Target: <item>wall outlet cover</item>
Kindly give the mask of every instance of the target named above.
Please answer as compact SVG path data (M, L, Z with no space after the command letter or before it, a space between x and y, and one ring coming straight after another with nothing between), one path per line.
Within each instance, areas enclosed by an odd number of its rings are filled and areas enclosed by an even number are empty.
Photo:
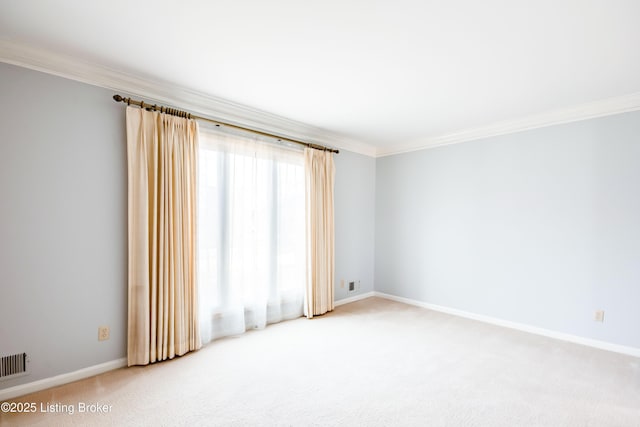
M597 310L594 315L594 320L598 322L604 322L604 310Z
M108 326L100 326L98 329L98 340L100 341L104 341L109 339L110 335L110 331Z

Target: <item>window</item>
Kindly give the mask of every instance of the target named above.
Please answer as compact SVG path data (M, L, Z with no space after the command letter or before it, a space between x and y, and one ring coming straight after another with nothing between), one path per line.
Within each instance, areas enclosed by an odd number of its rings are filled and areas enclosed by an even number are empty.
M257 141L246 137L221 133L203 126L200 131L198 201L198 261L202 342L223 336L241 333L248 329L263 327L267 324L302 315L303 310L305 279L305 219L304 160L302 150Z

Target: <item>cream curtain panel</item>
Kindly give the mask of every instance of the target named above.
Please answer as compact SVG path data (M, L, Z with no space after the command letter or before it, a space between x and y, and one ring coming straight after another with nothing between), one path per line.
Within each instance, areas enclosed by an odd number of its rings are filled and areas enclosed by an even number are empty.
M333 310L334 306L334 184L335 170L332 152L305 148L306 217L307 249L307 277L305 301L305 315L310 318Z
M198 301L196 281L196 187L198 144L198 127L195 121L128 106L126 113L128 164L128 297L128 365L143 365L175 357L201 347L198 326Z

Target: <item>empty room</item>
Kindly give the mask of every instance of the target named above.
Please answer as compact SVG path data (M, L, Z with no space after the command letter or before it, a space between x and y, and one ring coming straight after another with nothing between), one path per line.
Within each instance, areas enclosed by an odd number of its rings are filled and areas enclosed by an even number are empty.
M0 426L581 426L640 427L640 2L627 0L487 1L346 0L156 1L0 0Z

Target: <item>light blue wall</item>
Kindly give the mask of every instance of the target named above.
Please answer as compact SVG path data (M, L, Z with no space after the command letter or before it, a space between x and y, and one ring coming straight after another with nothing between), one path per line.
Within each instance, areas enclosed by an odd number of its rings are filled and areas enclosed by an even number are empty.
M377 159L375 290L386 293L493 317L627 346L640 347L640 153L640 112L633 112ZM605 309L605 323L593 322L596 309Z
M112 92L103 89L0 63L0 355L28 352L31 375L0 382L0 389L49 377L125 357L127 297L126 291L127 227L126 194L126 157L124 109L111 100ZM100 324L111 328L111 339L99 343L97 338Z
M374 227L376 162L374 158L342 150L338 155L334 155L336 170L334 199L335 209L335 301L373 291L374 283ZM352 292L348 291L348 281L360 281L360 288ZM345 287L341 289L341 282L344 278Z
M336 301L370 291L375 290L440 305L624 345L640 347L640 207L640 111L378 159L344 151L335 156ZM111 91L0 63L0 354L26 351L31 356L31 375L0 383L0 389L45 378L126 356L126 155L123 107L111 101ZM98 325L111 326L111 340L97 342ZM354 293L340 287L340 281L360 280L361 286ZM596 323L592 319L595 309L605 309L605 323Z
M27 352L30 358L30 375L0 382L2 389L74 371L126 356L127 269L127 199L126 142L123 105L113 102L111 91L18 67L0 63L0 355ZM336 300L373 290L375 159L350 152L342 152L335 157L336 171L335 212L336 232ZM102 343L97 340L98 328L101 324L111 326L111 339ZM339 288L340 280L360 280L361 288L354 292Z

